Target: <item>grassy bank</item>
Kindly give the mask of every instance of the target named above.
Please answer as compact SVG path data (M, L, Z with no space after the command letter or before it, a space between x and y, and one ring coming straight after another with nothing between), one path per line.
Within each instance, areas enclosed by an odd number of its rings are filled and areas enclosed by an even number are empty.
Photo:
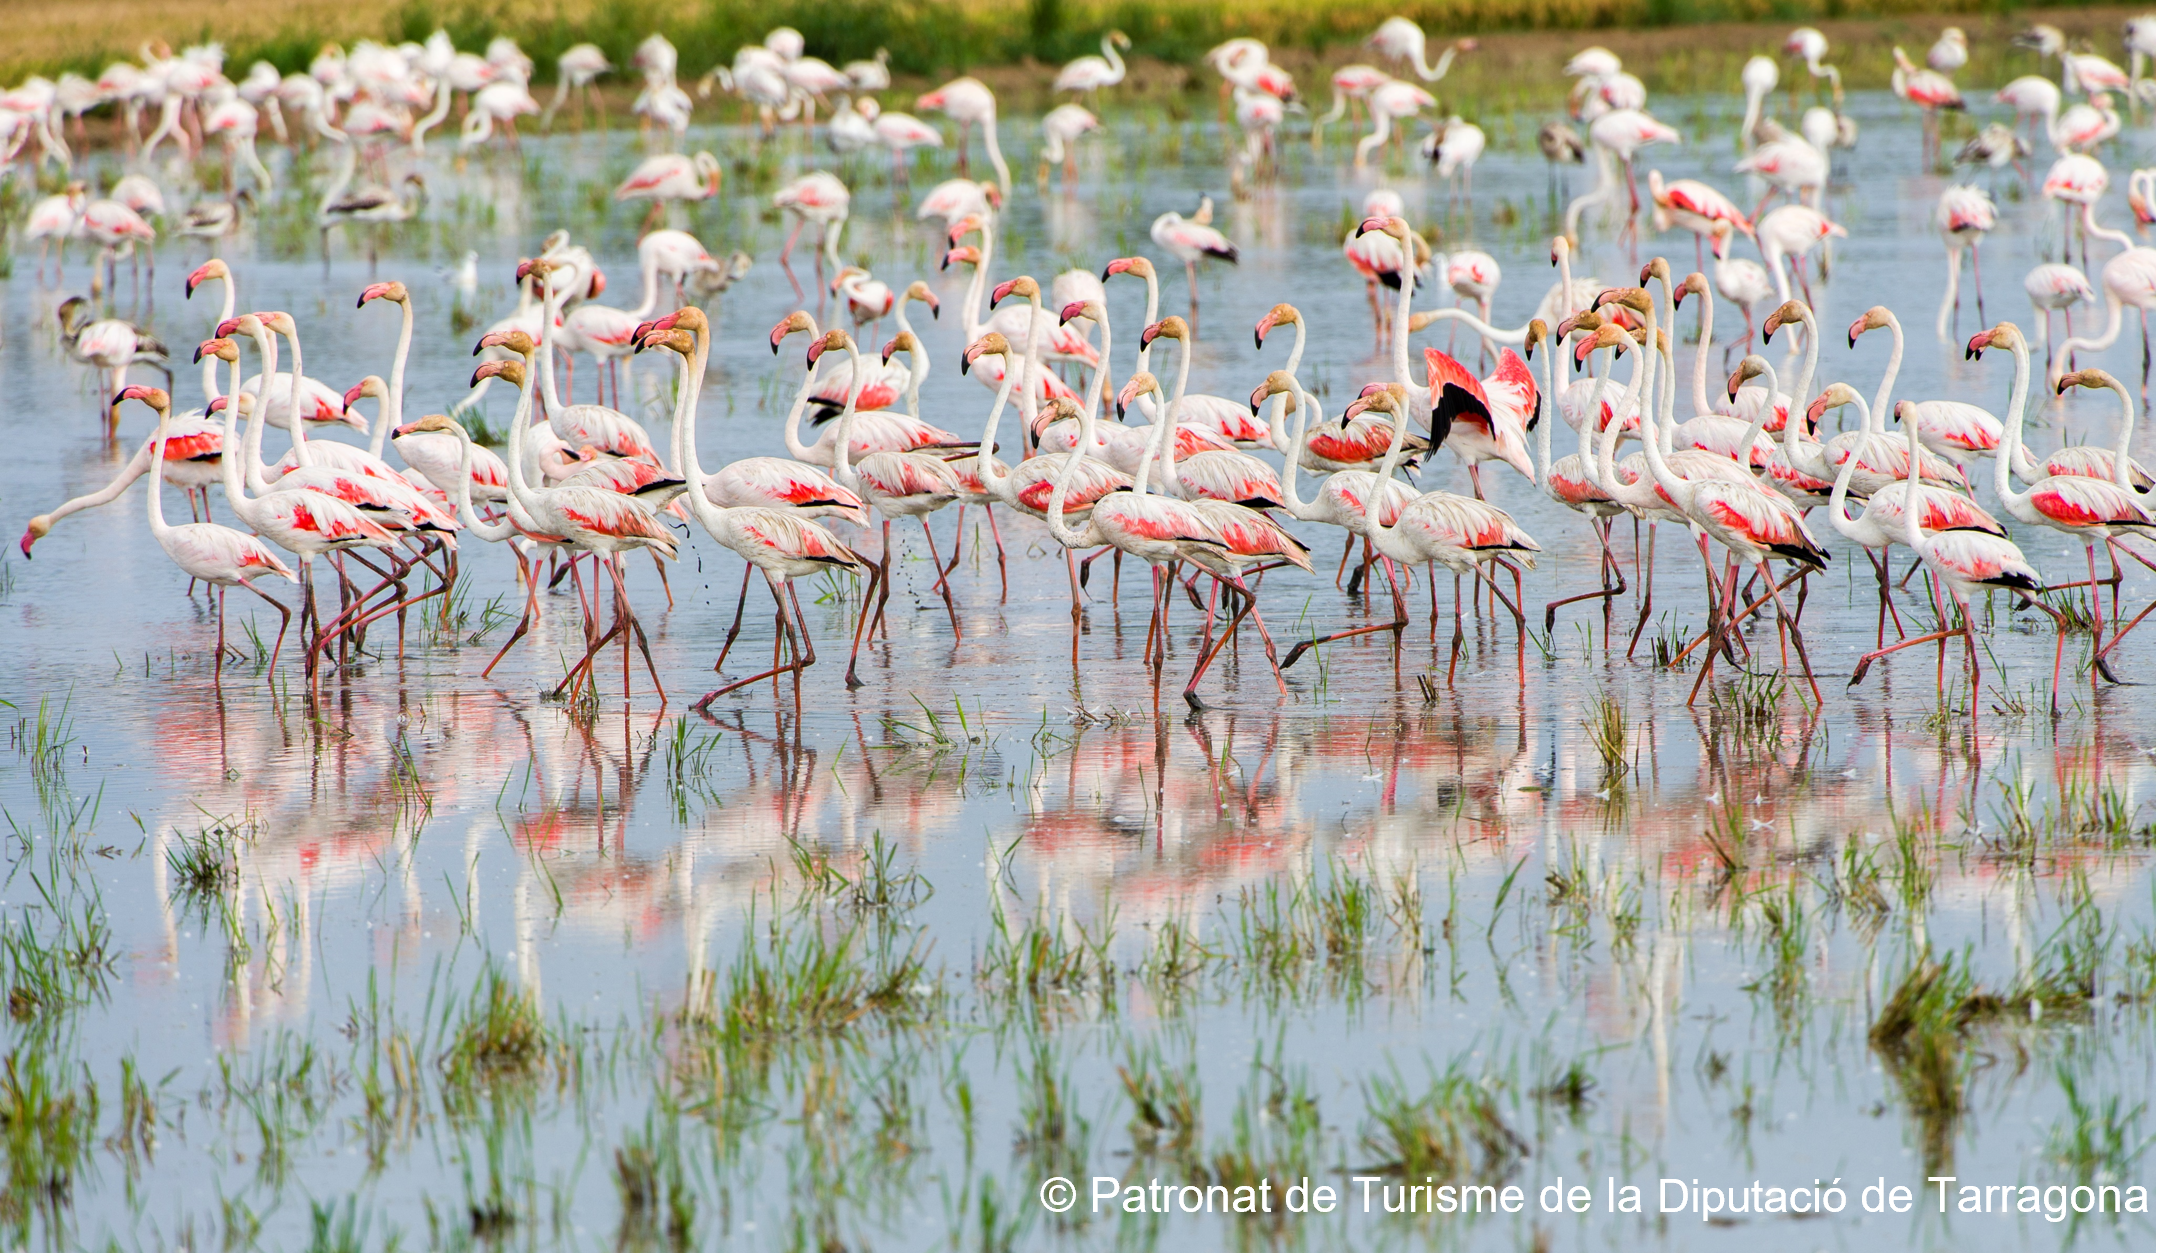
M1135 72L1124 97L1210 84L1197 59L1221 39L1247 34L1282 49L1281 61L1313 86L1334 66L1360 59L1358 44L1386 12L1322 0L1202 0L1177 6L1148 0L971 0L833 0L817 22L812 7L783 0L711 0L694 6L659 0L569 0L553 5L518 5L500 0L363 0L339 6L319 0L205 0L181 13L155 0L118 0L94 6L20 0L9 7L13 36L0 54L0 78L71 69L89 74L155 36L177 46L209 38L225 42L235 71L262 57L285 71L302 69L326 41L419 39L444 26L461 46L479 50L494 34L514 35L540 64L540 79L550 84L552 57L575 42L596 42L616 64L627 64L637 42L656 30L677 43L686 79L782 24L803 29L811 54L841 63L885 46L904 85L976 69L1004 93L1043 94L1050 64L1095 50L1100 32L1118 28L1132 36ZM1962 78L1968 87L2030 68L2030 56L1994 57L2012 34L2034 21L2051 22L2115 55L2121 21L2146 6L2015 7L1986 0L1653 0L1637 5L1600 0L1431 0L1406 7L1436 41L1459 33L1480 35L1480 50L1459 60L1441 93L1456 98L1501 95L1555 84L1561 61L1579 37L1615 45L1632 69L1665 91L1715 82L1753 52L1776 50L1788 27L1808 20L1827 30L1839 50L1834 58L1854 88L1886 85L1890 43L1903 42L1917 53L1947 24L1968 29L1975 59Z

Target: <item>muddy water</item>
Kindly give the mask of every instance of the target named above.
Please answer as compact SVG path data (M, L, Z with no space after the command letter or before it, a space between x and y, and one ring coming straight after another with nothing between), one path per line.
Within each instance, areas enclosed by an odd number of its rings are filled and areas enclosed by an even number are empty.
M1729 673L1687 705L1693 675L1653 664L1653 633L1697 634L1705 589L1685 536L1661 535L1655 625L1626 662L1632 607L1572 606L1542 640L1537 606L1597 585L1589 530L1502 466L1485 483L1547 552L1523 586L1532 639L1460 588L1413 589L1400 682L1383 638L1337 643L1301 660L1279 697L1255 638L1214 665L1196 718L1179 701L1200 615L1175 613L1161 689L1145 672L1146 572L1100 566L1074 671L1061 563L1031 518L1002 517L1009 596L981 514L944 604L920 533L900 527L891 630L841 688L851 609L847 586L804 588L820 659L801 687L756 685L695 716L743 572L702 536L661 579L640 559L629 579L669 700L606 663L596 706L541 700L584 639L567 590L490 683L478 678L522 599L506 552L466 542L461 617L385 633L310 706L289 654L268 684L235 599L226 682L211 683L212 613L147 538L139 488L5 563L4 693L20 721L0 788L14 831L4 908L13 932L79 955L52 995L11 998L18 1073L97 1090L80 1136L14 1143L5 1216L69 1245L370 1245L1205 1244L1216 1239L1439 1245L1448 1226L1568 1243L1692 1245L1726 1219L1732 1239L2050 1246L2059 1235L2146 1245L2141 1217L1936 1213L1930 1174L1987 1185L2150 1183L2152 688L2086 685L2083 635L2068 641L2060 717L2046 715L2054 638L2043 616L1980 604L1985 703L1974 731L1954 652L1939 702L1931 652L1907 652L1846 686L1878 608L1865 559L1816 522L1836 561L1807 593L1803 624L1823 703L1781 681L1775 623L1755 618L1752 677ZM376 274L407 279L419 305L408 412L444 408L462 392L477 324L500 314L516 257L568 225L635 304L634 212L605 198L638 149L619 134L434 166L428 218L380 240ZM1284 151L1284 182L1219 210L1245 261L1202 273L1192 388L1240 396L1287 354L1284 334L1254 351L1249 326L1278 299L1307 312L1305 382L1336 404L1387 370L1339 242L1366 190L1337 136ZM1878 99L1832 199L1850 232L1816 291L1822 375L1872 390L1886 337L1843 349L1840 327L1875 302L1896 308L1909 338L1899 395L2004 405L2007 355L1971 362L1932 331L1944 267L1914 122ZM1148 252L1170 308L1187 303L1181 272L1143 236L1151 217L1227 185L1215 131L1114 118L1072 191L1025 184L1006 215L995 279ZM792 138L688 224L761 260L719 304L698 439L705 464L777 450L795 363L767 352L764 330L797 304L764 199L806 159ZM97 436L94 387L55 347L53 290L23 260L5 291L10 524L103 482L124 457ZM294 311L316 375L340 386L391 364L393 312L352 306L373 268L359 239L322 258L300 200L225 247L251 307ZM1512 323L1545 293L1546 179L1517 122L1500 120L1467 210L1406 156L1389 178L1413 216L1502 259L1498 320ZM939 236L873 166L841 252L898 286L925 275L943 296L924 415L975 435L987 396L952 369L968 275L933 273ZM1096 1184L1293 1182L1340 1187L1336 1212L1261 1219L1089 1212ZM1277 645L1386 614L1335 586L1340 536L1304 525L1319 573L1270 573L1259 600ZM1989 318L2030 319L2017 277L2061 245L2004 179L2003 225L1981 248ZM1360 1209L1363 1177L1520 1188L1521 1214L1392 1216ZM1667 1178L1727 1189L1842 1184L1837 1215L1666 1212ZM169 245L128 313L186 356L212 315L178 290L201 251ZM2053 401L2027 426L2037 446L2112 439L2112 394ZM1658 164L1732 188L1734 134L1669 101L1692 141ZM1967 982L1915 1031L1888 1028L1921 955ZM1685 235L1622 246L1593 227L1584 267L1619 283L1656 250L1683 266ZM666 371L642 361L624 406L666 437ZM2082 576L2081 547L2015 528L2051 582ZM1910 1212L1866 1212L1859 1191L1879 1178L1914 1189ZM2150 630L2112 653L2121 678L2152 680ZM467 300L435 271L475 249L481 287ZM1593 1190L1587 1213L1540 1208L1557 1179ZM763 616L727 663L746 674L767 655ZM1119 325L1137 322L1141 287L1118 279L1108 293ZM1606 1212L1607 1177L1638 1186L1642 1213ZM2136 334L2092 362L2136 379ZM1060 1217L1036 1193L1052 1176L1083 1192ZM1899 598L1908 628L1933 621L1916 584ZM2130 570L2121 595L2135 613L2152 581ZM747 136L693 133L748 161ZM1447 679L1458 597L1465 645ZM1445 457L1422 484L1458 485Z

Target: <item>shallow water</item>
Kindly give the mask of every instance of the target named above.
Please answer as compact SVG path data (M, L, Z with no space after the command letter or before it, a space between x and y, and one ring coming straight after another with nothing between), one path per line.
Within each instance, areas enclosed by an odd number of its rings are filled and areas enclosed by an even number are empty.
M706 538L685 544L670 611L647 561L628 580L670 700L603 661L597 705L541 701L584 638L566 589L490 684L477 679L521 597L505 553L466 543L464 619L436 632L425 614L306 704L290 652L268 690L236 602L226 683L211 683L212 612L149 542L135 491L0 566L0 693L19 719L0 790L11 824L8 951L10 1168L0 1218L62 1246L1015 1246L1243 1243L1439 1245L1446 1222L1560 1247L1736 1241L2050 1247L2061 1238L2149 1245L2146 1218L1937 1214L1928 1175L1989 1185L2151 1183L2152 688L2086 685L2072 641L2059 718L2044 714L2054 640L2043 616L1981 605L1986 701L1974 732L1954 654L1941 712L1929 653L1907 652L1847 688L1876 609L1865 561L1816 521L1835 558L1802 618L1824 704L1781 681L1772 623L1754 620L1754 677L1728 672L1687 708L1692 672L1623 659L1631 607L1566 609L1546 646L1475 610L1449 687L1449 580L1436 627L1415 591L1400 683L1383 640L1341 642L1304 659L1279 700L1253 640L1215 665L1195 719L1178 699L1200 616L1177 613L1161 691L1146 676L1144 573L1126 569L1117 606L1102 564L1075 674L1059 563L1032 519L1004 516L1008 601L982 524L954 581L959 645L919 537L899 536L892 629L844 692L847 595L805 588L820 659L801 687L752 687L695 716L742 571ZM460 395L478 322L498 316L515 258L566 224L634 304L634 210L605 200L639 147L624 133L435 165L429 219L383 237L376 273L409 281L419 312L408 413ZM1282 184L1219 211L1246 261L1203 274L1192 387L1240 396L1287 354L1284 334L1254 352L1249 325L1280 299L1311 320L1303 380L1334 403L1385 372L1339 239L1372 183L1296 138ZM1972 362L1931 333L1943 262L1911 120L1884 97L1854 104L1866 128L1832 201L1851 233L1816 292L1824 373L1871 390L1887 347L1840 348L1848 319L1884 301L1908 327L1901 396L2004 402L2008 357ZM1114 117L1072 193L1019 184L994 279L1147 251L1176 309L1183 275L1144 238L1151 217L1226 184L1217 131ZM763 331L795 304L764 197L803 160L792 137L690 221L707 244L760 257L721 303L698 437L705 464L777 449L795 362L766 352ZM125 456L98 438L93 385L55 347L52 291L23 258L5 289L1 366L18 469L3 501L9 525L108 478ZM395 315L351 307L372 266L351 241L322 264L302 200L225 247L250 307L295 312L317 376L341 386L389 366ZM1545 292L1545 178L1523 125L1504 119L1455 219L1410 154L1389 178L1411 209L1501 258L1505 325ZM1094 1180L1289 1184L1339 1186L1336 1212L1255 1218L1089 1213ZM841 253L899 287L932 273L939 239L872 166ZM1531 608L1597 584L1587 529L1496 466L1486 486L1548 550L1523 590ZM1270 573L1259 602L1278 644L1372 617L1335 587L1332 531L1303 525L1320 573ZM1982 253L1990 317L2028 317L2017 276L2057 247L2037 205L2010 198ZM1391 1216L1359 1209L1363 1176L1522 1188L1521 1214ZM1662 1213L1664 1177L1721 1187L1843 1185L1838 1215ZM961 271L944 274L925 417L975 434L988 394L955 375ZM131 314L187 357L213 313L176 290L202 252L169 245ZM1673 100L1656 110L1692 141L1648 160L1731 188L1735 132ZM1689 640L1703 624L1704 589L1686 539L1660 536L1660 628ZM1921 952L1978 983L1902 1034L1885 1025ZM2055 402L2028 426L2039 445L2112 438L2111 394ZM1622 248L1593 226L1584 269L1620 282L1657 251L1682 268L1683 234ZM481 290L467 315L433 273L466 248L480 253ZM627 402L664 439L667 374L648 359ZM2014 528L2051 581L2073 577L2083 549ZM1916 1192L1911 1212L1866 1213L1859 1191L1880 1177ZM2122 677L2152 679L2151 630L2115 651ZM1542 1187L1589 1185L1589 1212L1542 1212ZM1607 1178L1640 1186L1642 1213L1606 1213ZM1083 1196L1054 1217L1036 1190L1058 1175ZM766 645L754 618L728 668L749 673ZM1137 321L1140 285L1109 284L1119 326ZM2133 336L2088 363L2135 375ZM748 156L748 136L710 131L693 143ZM2151 577L2127 570L2125 606L2151 598ZM1422 485L1457 486L1447 457Z

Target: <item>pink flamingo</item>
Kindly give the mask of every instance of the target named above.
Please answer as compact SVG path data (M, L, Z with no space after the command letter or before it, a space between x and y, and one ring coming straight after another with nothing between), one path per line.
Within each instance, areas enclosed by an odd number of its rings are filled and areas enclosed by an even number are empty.
M151 460L156 468L148 495L148 516L152 535L173 562L194 580L203 580L216 589L218 630L214 661L214 680L218 683L225 655L225 591L230 587L244 587L274 606L281 616L281 628L268 662L268 674L276 663L292 615L287 606L255 586L255 579L272 576L296 580L295 574L272 547L256 537L210 521L171 526L165 521L162 506L163 471L172 416L168 392L154 387L129 386L115 398L116 405L127 399L141 400L160 415Z

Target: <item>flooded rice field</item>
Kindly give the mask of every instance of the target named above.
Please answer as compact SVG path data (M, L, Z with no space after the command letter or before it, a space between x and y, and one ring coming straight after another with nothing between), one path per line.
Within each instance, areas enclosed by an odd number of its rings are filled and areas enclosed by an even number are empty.
M1698 687L1708 589L1687 532L1660 527L1653 613L1634 649L1635 595L1540 610L1600 584L1591 527L1503 464L1484 466L1484 489L1541 544L1521 634L1471 578L1411 590L1399 672L1385 634L1309 649L1277 689L1250 625L1183 702L1204 614L1176 597L1159 680L1146 668L1146 568L1095 564L1073 667L1065 570L1038 520L997 509L1007 578L980 510L943 600L922 532L898 524L888 627L842 686L859 584L846 575L802 580L818 664L698 711L745 571L693 527L663 577L634 558L627 587L667 699L613 648L575 699L545 698L587 643L575 593L542 590L543 620L482 680L525 603L509 550L465 537L457 586L326 665L315 701L265 602L234 595L216 683L214 602L150 542L139 486L0 564L0 697L10 705L0 975L8 987L0 1222L11 1244L106 1248L1438 1248L1464 1238L1521 1248L2149 1247L2152 1241L2154 631L2126 636L2094 685L2085 591L2065 592L2062 688L2050 691L2056 624L1999 593L1973 598L1983 683L1975 722L1960 650L1907 649L1849 685L1880 611L1867 558L1812 514L1832 561L1797 593L1818 702L1767 607L1737 626L1749 647ZM998 220L988 284L1148 255L1168 312L1190 313L1185 276L1146 228L1209 193L1242 261L1199 267L1191 388L1239 399L1285 362L1292 332L1252 327L1285 300L1309 323L1299 381L1335 411L1391 369L1343 245L1377 186L1400 192L1414 229L1500 259L1495 322L1513 326L1552 287L1550 184L1524 118L1493 122L1467 205L1406 151L1382 178L1352 169L1348 128L1282 149L1280 178L1233 198L1219 129L1146 112L1084 140L1076 184L1021 175ZM473 343L515 301L515 265L564 228L611 276L603 300L636 305L638 208L609 197L644 149L613 132L431 159L419 220L319 242L312 192L289 190L222 246L248 309L292 312L313 374L338 388L391 369L398 315L356 297L373 280L405 280L418 313L404 416L447 410L470 388ZM1819 377L1873 393L1891 344L1843 328L1879 303L1905 326L1899 397L1967 400L2004 415L2011 355L1966 360L1965 339L2003 317L2034 328L2020 276L2064 247L2051 207L2000 170L2000 222L1979 249L1987 323L1968 292L1952 339L1934 332L1946 266L1915 114L1882 95L1851 100L1864 126L1829 195L1845 234L1813 286ZM819 297L803 244L784 273L773 189L832 158L805 136L694 127L688 146L722 155L726 188L679 223L758 262L717 301L695 435L701 464L779 452L805 340L770 351L768 328ZM103 439L104 386L58 346L56 306L89 282L80 254L55 287L23 252L0 296L10 527L109 480L153 423L133 402ZM896 185L883 162L855 165L841 260L940 296L907 312L933 357L921 415L975 439L991 396L957 369L974 275L913 206L953 166L928 154ZM1341 530L1297 522L1317 572L1268 571L1257 599L1274 647L1385 618L1387 588L1346 595ZM181 296L204 246L163 241L141 288L122 265L113 305L171 348L177 411L203 403L189 353L216 325L218 284ZM1718 103L1654 102L1685 139L1645 163L1742 193L1735 116ZM2035 386L2025 430L2037 448L2114 440L2118 393ZM1575 271L1624 285L1658 252L1682 277L1693 245L1681 230L1624 241L1593 217ZM664 443L675 392L670 355L639 355L621 406ZM2011 528L2047 583L2084 578L2084 546L2049 529ZM765 668L770 607L760 591L723 675ZM1106 283L1117 355L1131 352L1145 285ZM1894 598L1907 635L1937 629L1922 573ZM2139 380L2136 329L2077 363ZM2153 600L2152 574L2127 563L2117 602L2133 615ZM496 385L474 429L502 439L517 401ZM2111 169L2151 163L2152 128L2125 131ZM1421 488L1470 489L1447 453L1418 471ZM1684 392L1697 366L1686 300L1675 350ZM1717 313L1708 387L1742 315ZM1779 332L1762 351L1788 375L1804 366ZM1151 368L1169 383L1177 345L1155 342ZM2102 216L2128 222L2119 176ZM869 557L880 537L834 524ZM1970 475L1992 506L1990 458ZM944 558L958 519L933 518Z

